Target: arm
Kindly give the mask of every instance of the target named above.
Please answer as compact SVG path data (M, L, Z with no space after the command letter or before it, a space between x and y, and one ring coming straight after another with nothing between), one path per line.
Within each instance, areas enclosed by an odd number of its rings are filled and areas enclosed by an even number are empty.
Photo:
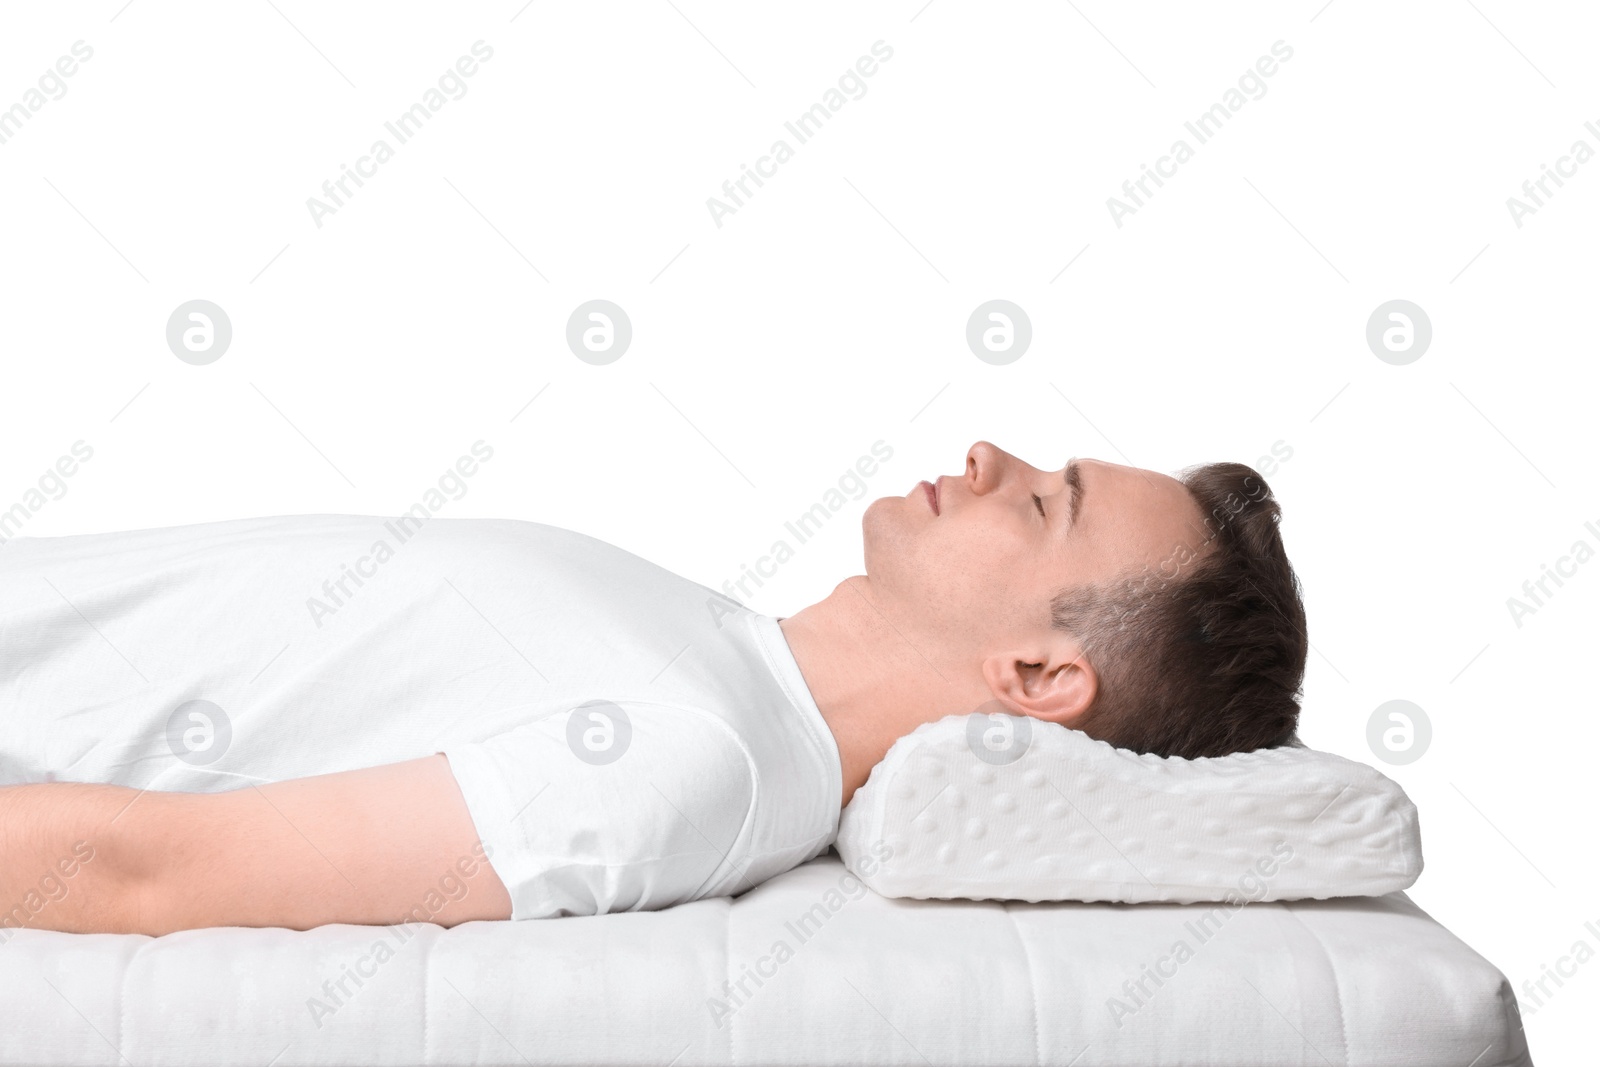
M438 754L422 759L211 794L149 792L114 786L55 783L0 788L0 940L8 936L7 925L82 932L136 932L156 935L182 929L222 925L308 928L327 923L375 924L426 920L447 926L471 920L510 918L510 897L489 863L445 757Z

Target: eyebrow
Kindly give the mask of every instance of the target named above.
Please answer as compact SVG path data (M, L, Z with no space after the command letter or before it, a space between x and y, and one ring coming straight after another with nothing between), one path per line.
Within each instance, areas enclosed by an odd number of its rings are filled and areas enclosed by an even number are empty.
M1064 481L1069 491L1069 528L1077 525L1084 494L1081 472L1081 466L1077 458L1073 457L1068 462L1064 471Z

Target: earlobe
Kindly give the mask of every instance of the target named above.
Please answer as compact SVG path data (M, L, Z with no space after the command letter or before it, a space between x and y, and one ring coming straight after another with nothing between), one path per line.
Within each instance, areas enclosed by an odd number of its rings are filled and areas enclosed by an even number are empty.
M1042 646L994 654L984 661L982 671L991 694L1011 714L1024 715L1070 727L1081 721L1092 704L1098 688L1098 677L1091 659L1078 643L1062 633L1059 640Z

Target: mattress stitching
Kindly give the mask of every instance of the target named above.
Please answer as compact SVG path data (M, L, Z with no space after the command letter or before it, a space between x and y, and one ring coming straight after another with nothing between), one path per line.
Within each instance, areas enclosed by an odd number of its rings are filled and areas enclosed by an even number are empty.
M1039 1022L1040 1016L1038 990L1034 975L1034 969L1032 956L1028 949L1027 942L1012 910L1010 901L1000 901L1001 908L1008 918L1017 937L1026 965L1032 1005L1032 1013L1036 1067L1043 1067L1044 1063Z
M114 1047L120 1058L126 1058L122 1048L125 1042L126 1026L126 1011L127 1003L126 990L128 975L134 960L144 947L142 943L135 947L133 952L124 963L119 976L118 987L118 1023Z
M733 902L732 898L721 898L725 901L723 927L724 932L723 949L725 988L731 981L731 923ZM734 1043L733 1029L736 1025L737 1011L728 1016L729 1025L727 1047L727 1051L729 1067L734 1067Z
M1331 956L1326 945L1316 931L1302 921L1296 911L1282 902L1278 902L1283 913L1289 916L1300 928L1306 932L1317 945L1323 956L1329 972L1333 977L1333 987L1335 999L1339 1008L1341 1051L1344 1063L1348 1066L1350 1062L1350 1050L1346 1009L1346 1000L1341 989L1342 977L1340 971L1334 966Z
M426 1064L432 1062L430 1051L431 1028L428 1008L431 962L438 939L429 939L423 952L421 985L422 989L422 997L421 1014L423 1030L422 1037L422 1062Z

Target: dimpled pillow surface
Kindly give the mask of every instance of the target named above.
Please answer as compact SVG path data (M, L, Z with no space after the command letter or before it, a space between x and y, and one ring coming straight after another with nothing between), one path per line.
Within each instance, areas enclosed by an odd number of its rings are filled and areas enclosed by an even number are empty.
M1023 717L974 713L926 723L895 742L841 815L836 847L846 865L876 892L889 897L1181 903L1381 895L1411 886L1422 869L1422 854L1416 808L1396 783L1366 764L1299 746L1193 760L1136 754L1055 724Z

